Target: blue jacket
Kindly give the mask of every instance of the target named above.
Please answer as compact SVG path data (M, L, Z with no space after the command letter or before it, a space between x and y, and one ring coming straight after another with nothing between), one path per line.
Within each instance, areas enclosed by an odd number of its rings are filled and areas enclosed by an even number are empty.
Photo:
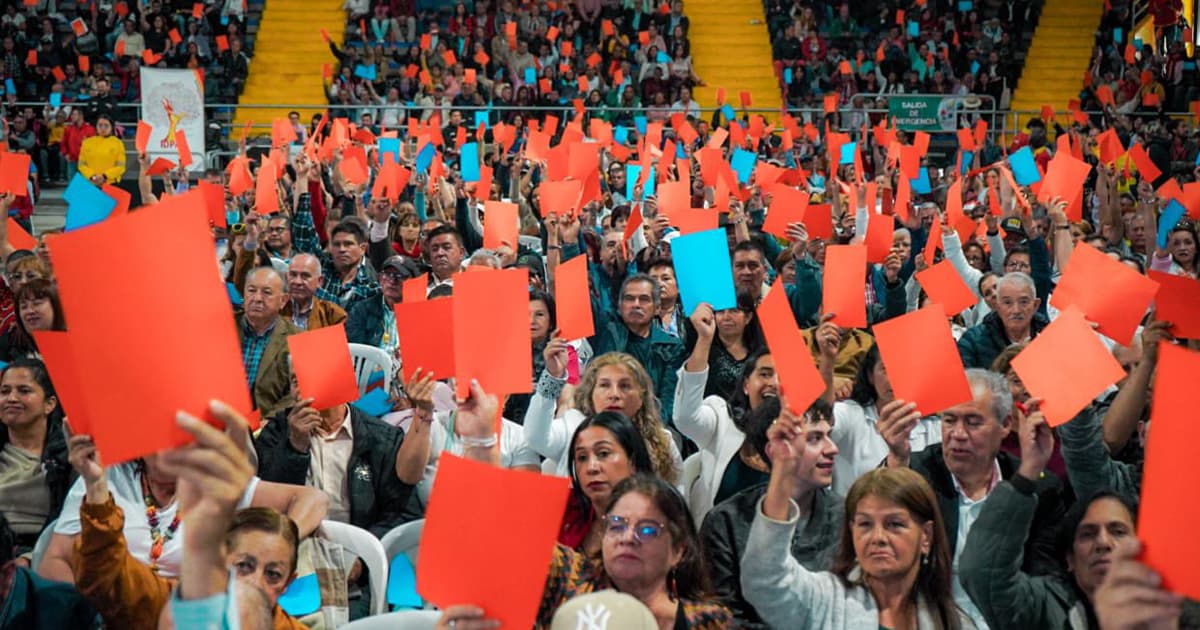
M90 629L100 627L98 615L79 592L70 584L45 580L25 567L17 567L14 576L12 586L7 598L0 605L0 628L8 629L37 630Z

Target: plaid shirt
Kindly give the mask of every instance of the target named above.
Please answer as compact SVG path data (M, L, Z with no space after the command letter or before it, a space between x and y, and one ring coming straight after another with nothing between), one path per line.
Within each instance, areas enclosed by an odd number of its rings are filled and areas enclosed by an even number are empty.
M243 361L250 389L253 390L260 362L276 325L274 322L262 335L256 333L247 320L243 317L242 343Z
M317 298L334 303L348 311L352 304L360 300L375 297L381 294L380 286L369 272L365 259L359 263L355 277L347 283L341 282L341 275L335 268L331 255L321 248L311 212L311 200L308 193L301 195L293 214L291 227L294 246L296 250L314 255L320 260L324 279L323 285L314 292Z

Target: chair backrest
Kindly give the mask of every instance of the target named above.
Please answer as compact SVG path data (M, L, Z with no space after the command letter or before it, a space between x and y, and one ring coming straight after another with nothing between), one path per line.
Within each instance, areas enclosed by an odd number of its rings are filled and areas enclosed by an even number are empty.
M406 610L368 617L357 620L341 627L341 630L434 630L442 614L441 611L415 610Z
M32 552L31 567L36 571L53 536L57 518L45 527L38 537Z
M371 613L376 616L386 610L386 590L388 579L388 558L380 540L368 531L346 523L328 520L321 522L321 529L329 540L342 546L360 558L369 572L371 595Z
M349 348L354 368L357 383L360 394L366 393L372 374L377 371L382 371L384 380L383 387L385 391L389 391L392 377L392 365L391 358L386 351L370 345L350 343Z
M406 554L415 568L420 539L424 524L424 518L397 526L382 537L381 543L389 560L402 553Z

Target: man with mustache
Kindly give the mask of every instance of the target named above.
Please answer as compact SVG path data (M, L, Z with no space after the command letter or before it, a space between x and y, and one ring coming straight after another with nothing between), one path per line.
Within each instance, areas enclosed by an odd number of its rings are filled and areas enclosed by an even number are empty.
M966 330L957 343L965 368L989 368L997 356L1010 345L1017 343L1027 343L1039 334L1049 323L1048 319L1038 312L1041 302L1037 295L1033 278L1020 270L1004 273L997 282L997 310L985 316L981 323Z

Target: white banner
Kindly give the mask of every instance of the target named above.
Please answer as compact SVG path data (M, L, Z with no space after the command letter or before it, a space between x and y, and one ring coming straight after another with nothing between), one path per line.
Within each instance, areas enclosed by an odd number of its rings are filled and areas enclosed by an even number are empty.
M146 147L150 160L161 157L179 163L179 158L175 140L176 131L183 130L192 158L192 164L188 171L202 172L204 168L205 138L205 128L203 82L196 71L183 69L159 69L141 67L141 119L154 127Z

